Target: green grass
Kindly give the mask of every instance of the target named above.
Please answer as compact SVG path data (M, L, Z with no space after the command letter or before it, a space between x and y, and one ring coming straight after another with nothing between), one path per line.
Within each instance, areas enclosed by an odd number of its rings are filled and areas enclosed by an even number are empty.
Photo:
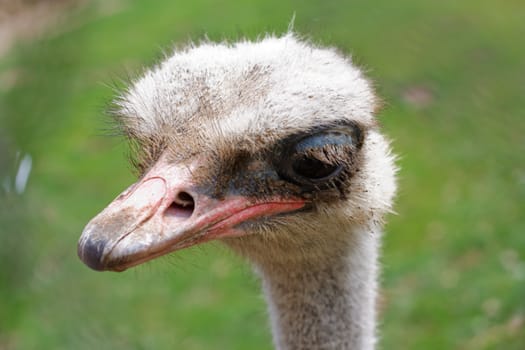
M521 1L492 2L488 1L336 1L314 2L263 0L240 2L125 1L112 1L113 13L100 0L80 13L72 14L66 29L52 37L21 46L0 61L0 177L13 174L14 155L18 149L33 156L33 170L24 195L7 194L0 200L0 349L269 349L271 342L265 308L257 282L243 262L219 246L212 244L180 253L123 274L91 272L76 258L76 242L85 223L133 180L124 156L126 147L122 140L103 136L107 123L101 111L114 94L107 84L138 74L142 66L157 62L164 49L207 35L211 39L254 37L265 31L282 33L295 12L295 29L318 42L338 46L367 68L386 104L380 118L400 157L400 193L396 204L397 215L390 217L384 245L381 309L381 349L525 349L525 109L522 96L525 83L524 6ZM423 93L423 97L410 102L410 93ZM16 76L16 81L8 86L9 76Z

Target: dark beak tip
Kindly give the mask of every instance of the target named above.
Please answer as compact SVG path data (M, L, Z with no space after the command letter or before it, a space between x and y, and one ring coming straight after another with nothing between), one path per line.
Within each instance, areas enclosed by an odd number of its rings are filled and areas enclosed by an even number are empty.
M105 266L102 262L102 256L106 242L100 241L93 242L95 241L88 239L83 242L79 243L77 252L80 259L83 262L89 267L94 270L99 271L105 270Z

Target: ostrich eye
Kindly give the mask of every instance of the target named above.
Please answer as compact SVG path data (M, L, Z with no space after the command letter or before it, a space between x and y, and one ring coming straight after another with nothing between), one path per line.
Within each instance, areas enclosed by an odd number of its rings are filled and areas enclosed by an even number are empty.
M295 174L308 179L316 181L325 179L334 176L338 174L342 168L342 165L332 164L326 163L313 157L301 156L293 160L292 169Z
M285 153L285 157L281 161L281 167L282 176L296 183L308 185L316 185L327 181L337 176L343 171L353 152L359 145L359 131L356 126L349 132L336 130L332 131L327 131L304 137L291 144Z

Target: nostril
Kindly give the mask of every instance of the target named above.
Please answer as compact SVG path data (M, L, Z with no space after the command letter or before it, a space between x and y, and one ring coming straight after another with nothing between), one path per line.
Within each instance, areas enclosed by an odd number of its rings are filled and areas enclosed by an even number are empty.
M189 193L185 192L179 192L170 206L166 210L165 214L172 217L181 218L189 218L192 214L195 207L195 203L193 197Z
M183 206L184 207L194 207L194 202L193 198L189 193L185 192L179 192L174 201L174 202Z

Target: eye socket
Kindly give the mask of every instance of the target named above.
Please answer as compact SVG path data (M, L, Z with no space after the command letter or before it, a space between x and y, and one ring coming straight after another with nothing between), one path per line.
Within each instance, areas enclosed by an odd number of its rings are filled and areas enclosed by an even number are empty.
M298 175L305 178L316 181L322 180L329 177L332 177L338 174L342 168L342 165L326 163L316 158L310 157L304 155L300 156L293 160L292 167L293 172Z
M294 182L305 185L319 185L328 181L338 176L351 161L353 152L359 147L361 142L360 136L360 131L356 126L349 130L333 130L325 131L298 139L292 139L284 153L284 157L281 160L280 170L282 176Z

